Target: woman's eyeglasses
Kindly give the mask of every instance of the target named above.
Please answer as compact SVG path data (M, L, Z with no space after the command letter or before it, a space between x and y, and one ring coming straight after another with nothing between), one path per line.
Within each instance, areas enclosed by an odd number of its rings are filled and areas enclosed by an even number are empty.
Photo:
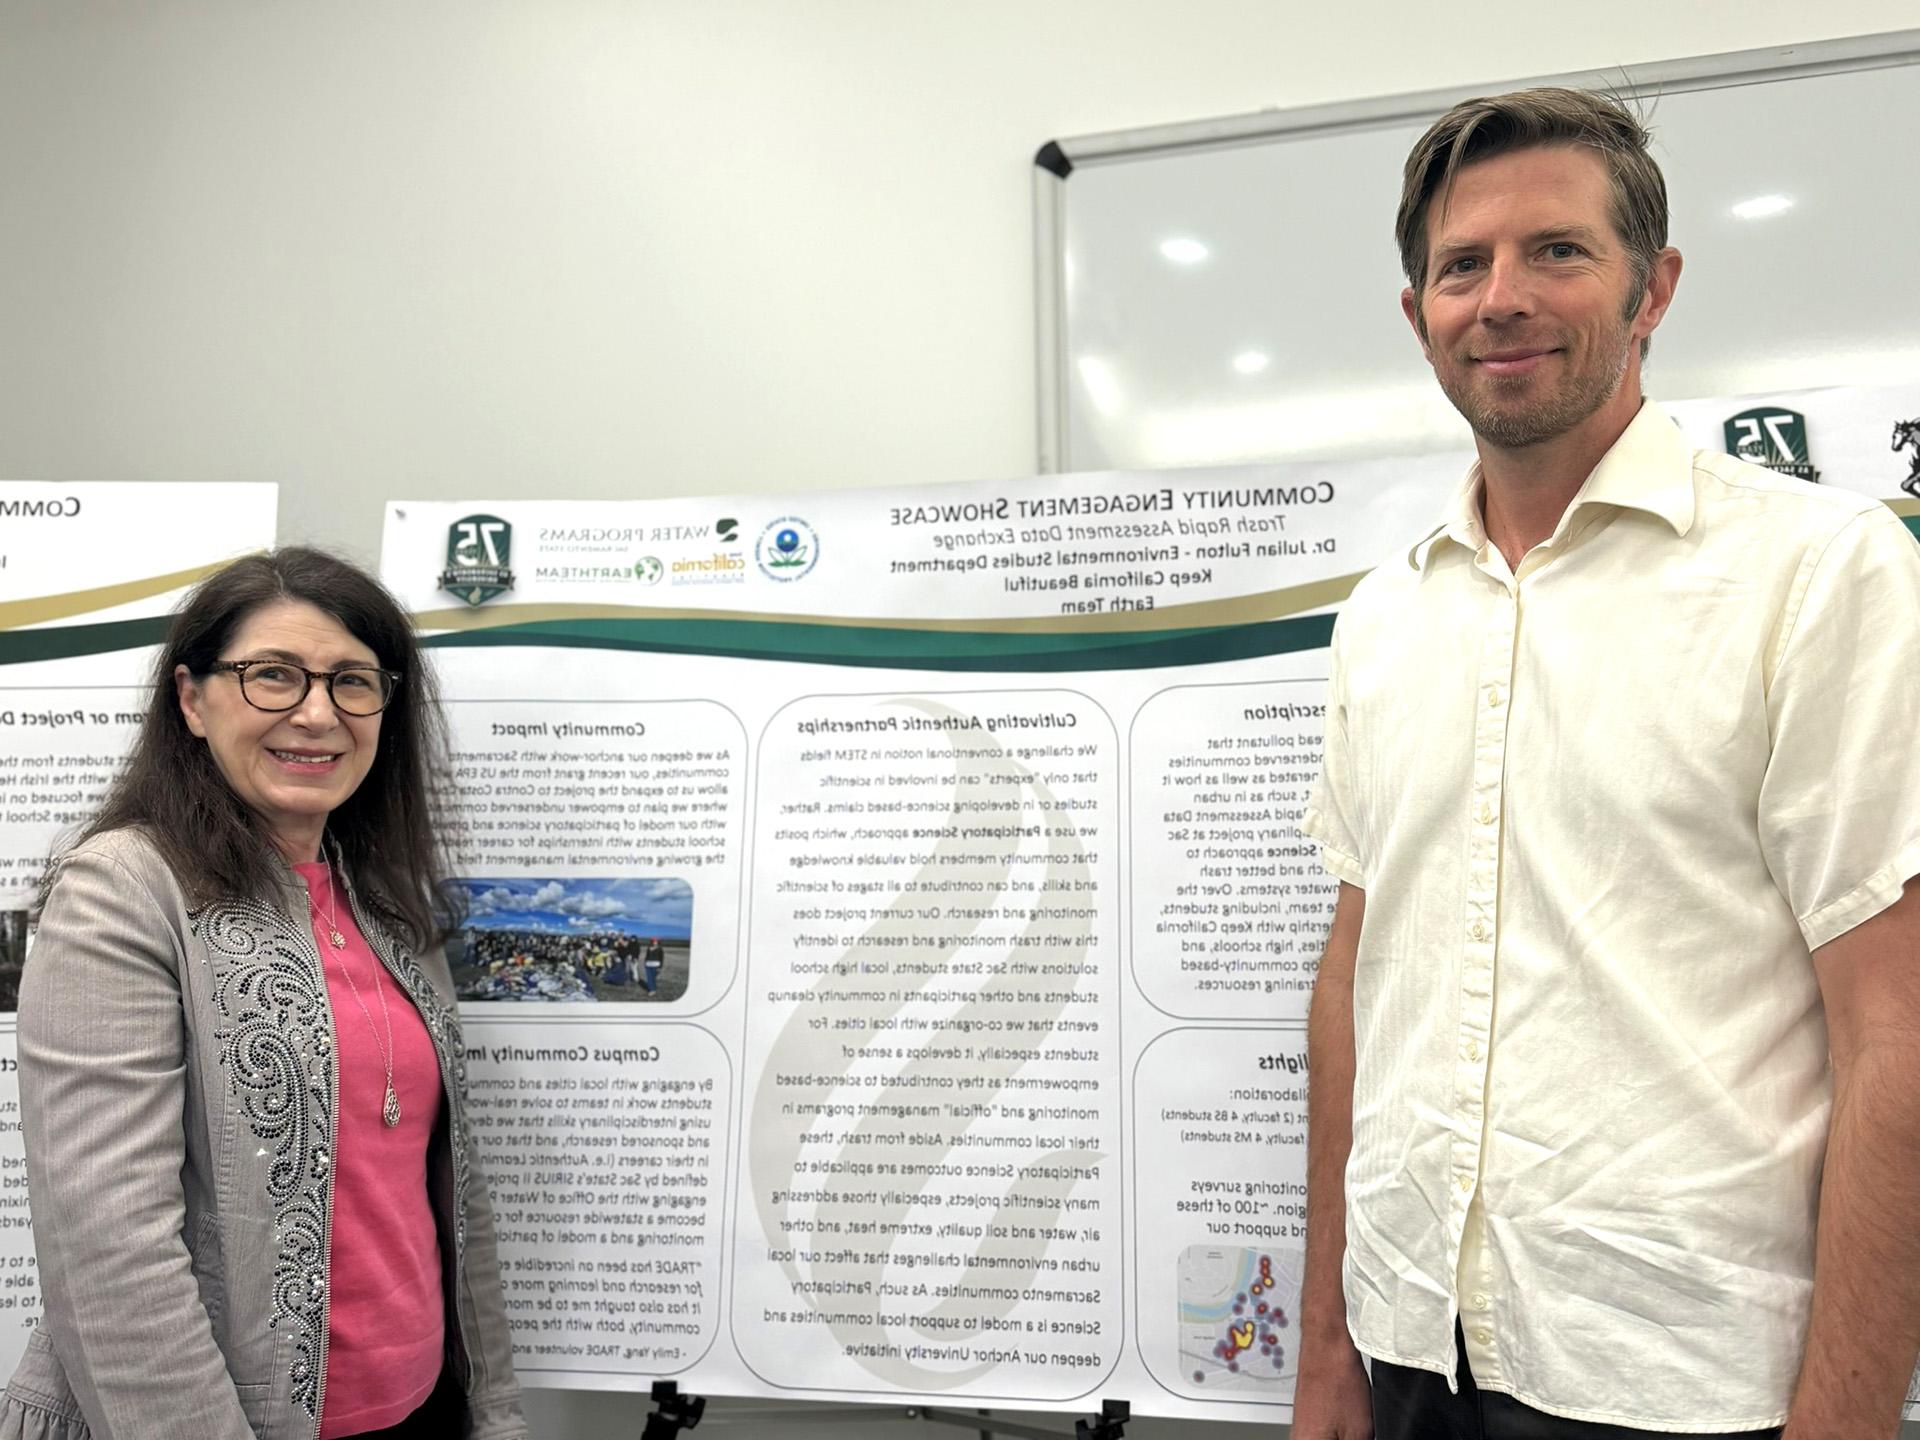
M324 681L333 706L344 714L366 716L380 713L390 702L402 678L399 673L374 667L349 666L331 671L315 671L277 660L216 661L208 667L210 672L230 672L237 676L244 699L254 708L272 713L296 709L306 698L314 681Z

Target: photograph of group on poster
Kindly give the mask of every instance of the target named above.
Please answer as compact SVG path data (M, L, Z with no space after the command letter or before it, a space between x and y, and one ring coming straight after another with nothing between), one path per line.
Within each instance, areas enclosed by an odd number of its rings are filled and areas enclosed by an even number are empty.
M686 881L671 877L652 879L460 880L468 904L464 922L446 943L458 995L463 1000L574 1003L669 1003L684 995L688 986L692 925L692 890Z

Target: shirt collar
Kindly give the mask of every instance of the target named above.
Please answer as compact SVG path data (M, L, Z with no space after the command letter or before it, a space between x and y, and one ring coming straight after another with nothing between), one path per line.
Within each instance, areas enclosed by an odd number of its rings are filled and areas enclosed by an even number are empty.
M1558 529L1563 532L1580 509L1593 504L1640 510L1663 520L1680 536L1687 534L1696 512L1692 473L1693 449L1675 422L1657 403L1646 399L1632 421L1600 461L1570 503ZM1481 515L1482 470L1477 458L1450 497L1441 522L1407 551L1408 566L1422 571L1442 538L1450 538L1476 554L1487 542Z

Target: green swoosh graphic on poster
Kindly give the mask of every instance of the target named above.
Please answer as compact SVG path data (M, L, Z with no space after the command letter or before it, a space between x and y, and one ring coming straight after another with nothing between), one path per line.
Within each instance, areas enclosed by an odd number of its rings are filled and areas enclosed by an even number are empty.
M1920 542L1920 497L1910 499L1889 500L1887 504L1915 537Z
M19 626L36 625L104 610L160 595L196 583L230 562L222 560L183 570L99 587L47 596L38 596L0 603L0 630L9 630Z
M1343 602L1366 572L1355 573L1254 594L1143 610L1116 610L1095 614L958 618L913 618L818 615L647 605L533 603L451 608L417 613L411 618L417 630L471 632L554 622L601 620L762 622L858 629L1078 635L1138 631L1158 632L1249 624L1288 617Z
M1159 667L1241 659L1323 647L1329 641L1334 615L1305 613L1343 602L1362 576L1355 574L1249 596L1186 604L1149 611L1115 611L1092 615L950 619L795 616L641 606L521 605L417 614L414 621L421 630L443 630L422 642L436 648L515 645L645 651L856 666L955 671L1062 671Z
M610 620L540 623L424 638L423 645L440 649L519 645L706 655L732 658L923 670L1015 672L1125 669L1209 663L1325 647L1330 641L1335 616L1319 614L1259 624L1170 630L1144 634L1037 635L1001 632L922 631L747 620Z
M221 560L174 572L77 591L0 602L0 665L70 658L150 646L164 639L170 615L36 629L15 629L22 626L40 626L141 601L198 583L230 562Z
M93 655L157 645L165 638L170 616L156 616L122 621L15 631L0 632L0 666Z

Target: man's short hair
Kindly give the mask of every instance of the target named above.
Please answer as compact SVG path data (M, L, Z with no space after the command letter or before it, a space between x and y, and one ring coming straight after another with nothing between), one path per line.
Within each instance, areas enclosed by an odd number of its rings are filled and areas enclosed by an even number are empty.
M1503 154L1539 146L1582 145L1597 151L1607 167L1612 189L1612 222L1625 244L1634 280L1631 309L1637 307L1658 252L1666 245L1669 215L1664 178L1648 149L1652 132L1625 104L1607 95L1569 88L1543 87L1462 101L1437 120L1415 145L1406 162L1395 231L1403 267L1418 307L1427 276L1427 218L1436 195L1445 199L1460 168Z

